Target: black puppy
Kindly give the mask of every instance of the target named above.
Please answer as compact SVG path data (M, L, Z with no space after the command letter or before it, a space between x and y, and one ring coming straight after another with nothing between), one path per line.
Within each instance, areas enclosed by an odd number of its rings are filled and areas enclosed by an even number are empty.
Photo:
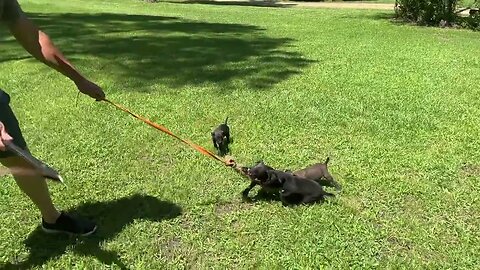
M334 187L338 192L342 189L341 185L335 181L331 174L329 173L327 165L330 159L328 156L325 163L317 163L300 170L294 171L293 174L301 177L313 180L319 183L320 185Z
M263 191L267 193L277 193L281 188L281 184L272 182L269 186L265 184L268 179L268 170L274 170L273 168L267 165L262 161L258 161L255 166L250 168L246 167L243 168L242 171L247 174L251 181L250 185L242 192L243 198L247 198L250 191L257 185L261 186Z
M268 171L275 169L265 164L264 161L259 161L252 167L243 167L242 170L250 179L251 181L250 185L242 192L244 198L248 197L248 193L257 185L261 186L260 192L263 192L273 194L278 194L282 186L282 184L278 182L272 181L268 182L269 176ZM285 172L292 174L293 172L289 170Z
M284 206L302 204L312 204L318 202L323 202L326 196L334 197L334 194L326 192L319 183L309 179L303 178L294 174L277 170L267 170L268 179L262 184L266 186L281 186L280 197Z
M219 125L215 130L211 132L212 141L215 149L217 149L218 153L222 156L229 152L229 148L228 145L230 142L230 129L228 125L227 124L228 118L227 116L224 123Z

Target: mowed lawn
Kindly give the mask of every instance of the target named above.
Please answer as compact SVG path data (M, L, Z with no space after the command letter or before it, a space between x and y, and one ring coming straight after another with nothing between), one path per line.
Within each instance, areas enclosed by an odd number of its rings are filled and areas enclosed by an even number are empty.
M231 146L232 154L239 163L250 164L262 159L269 165L283 169L296 169L331 157L330 171L343 186L343 192L321 205L285 208L277 201L242 202L240 193L249 183L233 171L107 104L79 95L71 82L32 59L1 29L0 86L12 96L11 105L15 110L33 153L59 170L66 180L67 187L54 183L49 184L56 206L91 217L99 223L99 231L89 239L45 235L39 229L39 213L17 187L11 177L1 177L0 200L0 264L7 268L84 269L247 269L392 268L471 269L478 266L480 250L480 125L480 33L395 24L389 20L392 12L384 11L249 7L164 3L153 4L134 0L97 1L89 0L52 1L22 0L21 4L35 22L43 28L78 68L104 88L107 97L167 127L177 134L211 149L210 131L228 116L234 142Z

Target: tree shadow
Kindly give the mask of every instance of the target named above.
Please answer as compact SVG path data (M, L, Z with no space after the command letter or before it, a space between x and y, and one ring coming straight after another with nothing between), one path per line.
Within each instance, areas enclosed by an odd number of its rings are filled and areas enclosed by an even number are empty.
M378 3L378 1L376 0L341 0L344 2L374 2ZM390 3L387 3L387 4L391 4ZM393 4L395 3L391 3L392 4Z
M288 38L275 38L264 35L265 29L256 26L239 24L211 23L198 21L192 21L174 17L104 13L87 14L83 13L29 13L29 17L43 30L51 36L56 45L71 59L79 66L93 65L92 70L102 73L102 78L113 81L128 91L154 91L156 85L164 85L174 89L189 86L195 86L212 83L224 92L236 87L249 88L253 90L265 89L298 73L312 62L291 48L293 40ZM17 49L0 56L0 62L10 59L22 59L27 53ZM2 46L13 46L15 41L10 38L2 42ZM239 86L238 82L245 84Z
M33 231L25 241L25 244L30 251L29 257L24 261L17 264L8 264L2 267L6 269L27 269L36 266L40 266L49 260L61 256L67 249L84 256L93 256L103 263L107 265L115 264L123 269L127 269L116 252L102 249L100 245L104 242L114 238L127 226L137 219L155 221L159 222L163 220L175 218L181 214L182 209L174 203L163 201L151 196L136 194L135 195L112 201L102 202L86 203L67 212L75 212L87 217L90 216L98 223L98 229L96 233L88 237L82 237L76 238L63 235L52 235L44 233L40 227Z
M396 18L392 8L392 11L377 11L373 13L367 12L356 13L351 15L345 15L339 16L342 18L352 19L356 19L379 20L384 20L388 21L395 22Z
M239 1L231 0L187 0L177 1L173 0L169 3L184 4L195 4L218 5L223 5L246 6L260 7L281 8L286 8L298 5L294 3L289 3L272 0L250 0L246 1L238 0Z

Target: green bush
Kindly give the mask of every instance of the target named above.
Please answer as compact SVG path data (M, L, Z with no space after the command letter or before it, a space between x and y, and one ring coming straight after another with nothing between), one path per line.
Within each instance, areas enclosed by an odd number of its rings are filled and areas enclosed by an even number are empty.
M438 25L441 21L445 22L449 24L455 21L456 17L455 13L455 9L457 4L457 0L397 0L395 9L397 17L420 24L429 25Z
M475 12L477 13L472 14L469 16L464 18L460 18L459 21L460 25L463 27L472 29L478 31L480 31L480 12Z

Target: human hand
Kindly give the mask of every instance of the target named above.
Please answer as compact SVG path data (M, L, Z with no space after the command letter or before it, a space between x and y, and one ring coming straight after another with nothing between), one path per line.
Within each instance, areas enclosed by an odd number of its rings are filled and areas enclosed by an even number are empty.
M1 121L0 123L0 151L4 151L6 150L5 148L4 141L10 141L14 139L6 132L6 130L4 125Z
M81 93L85 94L99 101L103 100L105 98L105 94L101 88L96 84L86 79L83 79L78 82L76 82L76 85L78 89Z

